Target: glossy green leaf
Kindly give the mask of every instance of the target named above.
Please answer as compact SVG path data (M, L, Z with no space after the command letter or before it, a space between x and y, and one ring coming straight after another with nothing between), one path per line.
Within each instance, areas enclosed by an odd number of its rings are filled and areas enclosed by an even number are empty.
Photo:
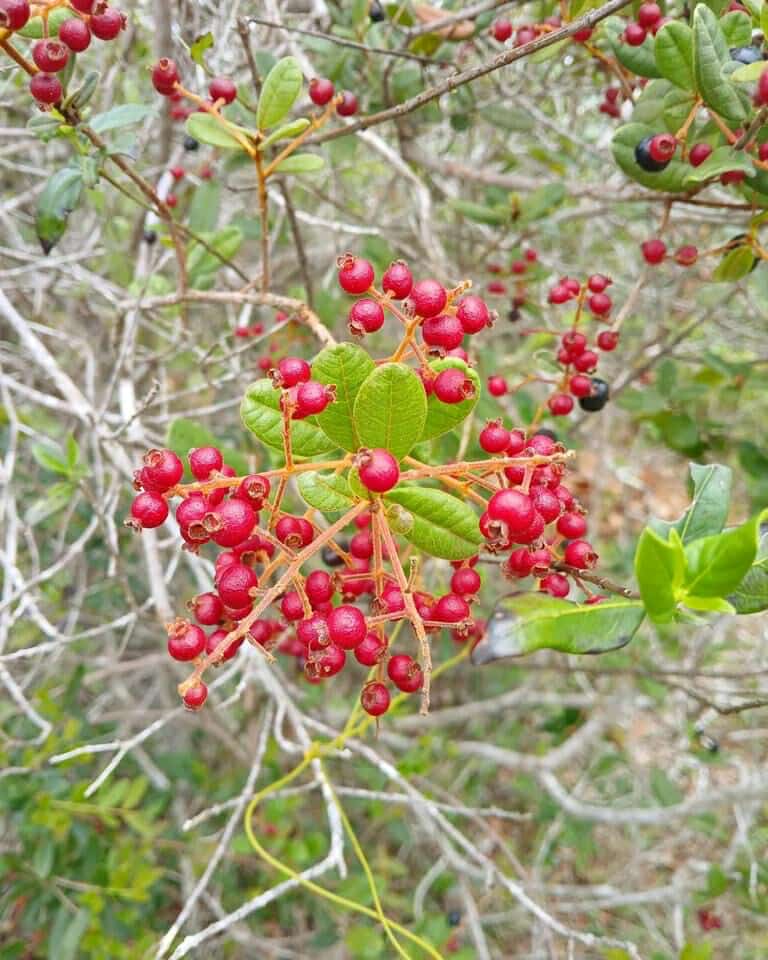
M711 280L718 282L735 282L748 275L755 265L756 259L750 246L743 245L735 248L726 253L712 274Z
M243 145L211 114L199 112L195 112L188 117L185 123L185 127L187 134L202 143L219 148L233 150L244 150ZM249 138L249 132L244 128L231 124L235 131L245 138Z
M53 173L47 182L38 200L35 224L36 234L46 255L58 242L66 230L68 217L78 204L82 195L83 185L82 173L79 167L66 167Z
M693 62L697 88L705 103L721 116L727 123L738 124L745 120L749 112L749 107L732 82L723 75L723 69L730 61L728 45L715 15L705 4L701 3L695 7L693 21Z
M612 146L614 158L619 166L627 176L646 187L651 189L674 193L683 192L685 179L691 169L690 165L674 158L663 171L649 172L640 168L635 159L634 152L638 143L646 137L656 134L659 130L637 123L630 123L619 128L614 135Z
M717 464L704 464L690 463L689 468L694 488L691 504L680 518L674 522L651 519L648 524L661 538L667 539L671 529L675 529L684 544L703 537L719 533L724 527L728 514L731 494L732 472L729 467Z
M481 388L480 379L475 370L469 367L459 358L449 357L430 362L431 369L438 373L445 369L452 368L461 369L473 383L475 387L475 395L456 404L445 404L432 394L427 398L427 413L420 441L429 440L453 430L471 413L477 403L480 396Z
M297 485L301 496L309 506L314 507L324 513L344 512L352 507L355 501L346 478L339 474L312 472L299 474Z
M319 171L325 167L325 159L319 154L295 154L290 156L285 159L275 168L275 172L282 174L297 174L314 173Z
M362 384L375 368L375 362L363 348L353 343L344 342L337 345L324 348L312 363L313 378L326 385L334 384L336 388L336 401L328 406L317 418L319 425L333 443L348 451L356 451L363 445L358 434L353 416L354 403Z
M672 542L663 539L650 528L646 527L639 538L634 561L635 573L644 606L648 615L654 622L661 623L669 622L673 619L677 603L677 591L683 583L685 564L683 544L672 530Z
M259 98L257 110L257 124L260 130L266 130L276 125L288 114L300 92L302 84L302 72L298 61L293 57L285 57L277 62L265 78Z
M612 598L595 605L583 605L552 597L540 592L520 592L501 598L488 621L486 634L472 651L471 659L474 664L482 665L504 657L522 656L540 649L551 649L572 654L599 654L625 646L636 632L644 617L643 605L639 602Z
M279 408L280 393L274 388L271 380L263 379L253 383L247 388L241 404L241 417L246 427L264 444L278 450L283 450L283 418ZM309 417L303 420L291 422L290 429L293 455L299 459L313 458L332 450L335 445L318 426L315 418Z
M729 48L742 47L750 44L752 37L752 27L751 18L738 11L731 11L719 18L719 25Z
M405 538L429 555L449 560L465 559L476 553L482 539L479 529L478 516L469 504L442 490L422 487L401 487L392 490L384 496L388 504L397 504L404 512L398 511L394 521Z
M684 182L687 188L710 179L717 177L726 172L740 170L748 174L753 172L754 168L750 158L742 151L734 151L731 146L724 145L715 149L705 161L697 167L691 169Z
M262 141L258 144L258 148L261 152L274 143L281 140L291 140L298 136L311 125L309 119L304 118L300 118L280 126Z
M692 92L695 88L695 81L693 69L693 36L691 28L682 22L672 20L663 26L655 36L655 57L660 74L678 87Z
M738 614L752 614L768 609L768 529L764 528L756 559L737 587L727 598Z
M724 597L736 590L754 562L757 553L759 518L755 517L741 525L718 534L694 540L685 546L685 572L684 585L686 594L697 597Z
M145 118L154 112L153 108L142 104L130 103L117 106L105 112L93 116L89 122L89 126L99 134L142 122Z
M373 370L362 384L355 400L353 411L355 426L362 445L371 448L384 448L399 459L405 456L421 438L427 413L427 399L421 379L408 367L400 363L386 363Z

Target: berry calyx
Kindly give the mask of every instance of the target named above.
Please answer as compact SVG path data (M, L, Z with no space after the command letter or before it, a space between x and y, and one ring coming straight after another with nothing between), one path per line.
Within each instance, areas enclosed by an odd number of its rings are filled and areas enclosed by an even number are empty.
M319 106L325 105L333 98L335 90L334 85L328 78L314 78L310 80L308 89L309 95L313 103Z
M365 685L361 693L360 700L362 706L366 713L372 716L377 717L383 715L388 710L391 700L389 692L386 686L380 682L373 682Z
M393 488L398 483L400 472L397 460L387 450L379 448L359 450L356 460L360 480L367 489L375 493L383 493Z
M407 693L417 692L423 685L423 673L420 665L409 654L398 654L391 657L387 665L387 673L389 678L398 689Z
M373 266L369 261L346 254L338 260L338 277L339 283L343 290L350 294L361 294L367 291L373 283L375 278Z

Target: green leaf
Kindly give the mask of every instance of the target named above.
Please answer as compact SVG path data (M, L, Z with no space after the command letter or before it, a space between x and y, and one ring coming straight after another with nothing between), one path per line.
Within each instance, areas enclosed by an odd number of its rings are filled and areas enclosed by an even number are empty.
M449 368L461 369L476 387L474 396L455 404L445 404L440 401L432 393L427 400L427 413L420 441L429 440L455 429L472 411L479 400L481 389L480 379L475 370L469 367L459 358L452 358L448 357L430 362L430 368L437 373Z
M679 960L711 960L713 947L711 943L701 941L696 943L690 942L685 944L680 953Z
M716 282L735 282L748 275L755 265L756 259L750 246L743 245L735 248L726 253L712 274L711 279Z
M634 151L638 143L645 138L656 134L658 130L643 124L631 123L618 128L613 138L612 149L615 161L627 176L650 189L673 193L684 192L684 180L691 170L690 165L674 158L663 171L649 172L639 167L635 159Z
M427 399L421 379L408 367L400 363L386 363L374 369L361 385L354 403L353 416L356 429L362 446L372 448L384 448L401 460L421 438L427 413Z
M735 82L744 83L751 83L757 81L768 65L765 60L760 60L753 63L741 65L730 74L730 79ZM768 5L767 7L763 9L768 9Z
M679 789L676 785L661 768L653 767L650 772L650 785L651 791L660 805L665 806L671 806L681 802L683 798Z
M719 25L729 48L745 46L751 44L752 34L752 27L751 18L743 13L738 11L732 11L719 18Z
M195 112L188 117L185 123L185 129L187 134L202 143L219 148L234 150L244 150L243 146L236 137L232 135L222 123L209 113ZM228 125L245 138L251 138L249 131L227 120Z
M500 204L492 207L460 199L451 199L448 204L455 211L466 218L475 222L496 226L510 222L512 210L509 206Z
M187 217L189 229L197 233L209 233L215 230L218 221L220 206L222 186L219 179L204 180L195 188L189 208Z
M82 173L79 167L66 167L55 172L49 178L38 200L35 225L36 233L45 254L49 253L62 237L66 230L68 216L77 206L81 198L83 187Z
M308 472L300 474L297 483L300 494L309 506L314 507L325 514L348 511L355 503L347 480L343 475L327 473Z
M395 511L395 519L400 533L410 542L429 555L449 560L460 560L474 555L482 541L477 515L469 504L442 490L415 486L395 488L384 496L388 504L396 504L405 511Z
M683 547L675 531L671 531L672 542L664 540L650 528L646 527L639 538L634 560L635 572L644 606L649 617L656 623L666 623L673 619L677 602L676 592L683 582L685 563Z
M662 538L667 539L671 529L675 529L685 545L693 540L719 533L723 528L728 515L731 493L732 471L729 467L717 464L706 465L690 463L689 468L694 488L691 504L676 522L668 522L652 518L648 525Z
M682 127L690 113L696 103L695 94L674 86L664 97L662 101L662 117L667 130L674 135Z
M706 612L716 612L729 614L733 614L737 612L733 605L725 599L721 597L700 597L693 595L686 594L683 601L686 607L694 610Z
M325 164L324 158L319 154L295 154L290 156L285 159L275 168L275 172L283 174L295 174L314 173L324 168Z
M287 57L278 61L268 74L264 81L258 103L257 114L257 124L260 130L268 129L276 125L288 114L300 92L302 84L302 72L298 61L292 57Z
M728 144L715 149L705 161L697 167L693 168L684 181L686 187L690 187L729 171L740 170L748 174L753 173L754 167L748 156L742 151L735 151Z
M204 34L196 38L189 48L189 53L192 60L200 66L204 66L204 56L206 51L214 46L214 38L212 33L209 31Z
M352 343L345 342L334 346L324 348L312 362L312 374L314 379L326 385L334 384L336 388L336 401L328 406L317 418L318 424L333 443L348 451L357 451L362 445L353 416L354 403L362 384L375 368L375 362L362 347Z
M516 220L516 225L522 225L546 216L562 203L566 196L565 186L560 181L543 185L535 189L521 199L519 206L519 214Z
M685 547L685 572L684 585L686 594L695 597L724 597L736 590L754 562L758 544L759 517L754 517L745 523L715 535L694 540Z
M49 950L49 960L76 960L79 944L90 923L90 913L86 910L80 909L73 915L67 911L67 916L71 918L67 923L60 937L51 936Z
M65 475L69 475L69 467L67 462L63 458L62 452L60 448L51 444L36 443L32 445L32 453L35 460L45 469L51 472Z
M305 118L300 118L283 125L278 128L258 144L259 151L263 151L273 143L282 140L293 139L301 134L310 124L310 120Z
M748 117L749 108L734 85L723 74L723 69L730 61L728 45L715 15L705 4L699 3L694 10L693 23L693 62L697 88L705 103L721 116L726 122L737 125Z
M93 116L89 122L89 126L99 134L112 130L121 128L142 122L145 118L153 113L154 109L146 105L134 103L129 103L114 107L107 111Z
M52 9L47 21L48 33L49 37L56 37L62 23L68 19L72 19L72 13L70 9L60 7ZM26 26L15 32L20 36L31 39L40 39L44 36L43 21L41 17L33 17L24 25Z
M622 36L625 24L617 18L610 18L604 22L604 30L610 41L617 60L636 75L649 78L657 78L662 76L656 61L654 53L654 37L649 33L642 45L636 46L630 45L623 41Z
M212 233L204 233L198 234L212 249L218 253L218 257L200 243L193 243L190 247L187 265L190 283L194 287L204 284L209 277L224 265L221 258L225 261L231 259L238 251L245 237L239 227L231 225Z
M266 378L254 382L246 390L241 406L241 417L246 427L264 444L274 449L283 451L283 418L279 408L280 394L273 386L272 381ZM318 426L315 418L309 417L304 420L292 421L290 425L291 442L294 456L301 459L313 458L332 450L335 445Z
M662 76L677 86L689 91L695 90L695 79L693 71L692 31L690 27L678 21L671 21L663 26L655 36L655 56L658 69Z
M637 630L644 617L643 605L638 601L612 599L593 605L582 605L537 592L520 591L500 599L488 621L486 635L473 649L471 659L474 664L482 665L504 657L522 656L540 649L551 649L573 654L599 654L625 646Z
M768 609L768 548L768 531L764 530L756 561L750 568L733 593L729 594L727 599L738 614L752 614Z

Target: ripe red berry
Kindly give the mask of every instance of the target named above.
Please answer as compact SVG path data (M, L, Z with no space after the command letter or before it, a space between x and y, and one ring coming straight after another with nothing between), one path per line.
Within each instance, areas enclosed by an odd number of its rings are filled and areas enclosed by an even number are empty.
M383 715L388 710L390 703L390 696L389 692L384 684L380 682L373 682L365 685L361 693L360 701L363 708L369 715L376 717Z
M693 146L689 152L688 159L691 166L697 167L703 163L710 155L714 149L709 144L703 143L698 143Z
M45 104L53 104L60 100L63 92L63 88L58 78L52 75L43 73L39 73L32 77L29 84L29 88L32 95L38 102Z
M270 487L270 483L269 478L256 474L244 477L233 496L248 503L257 511L261 508L269 493Z
M685 245L678 249L674 256L676 262L682 266L691 266L696 263L698 256L698 250L696 246L690 245Z
M308 545L314 537L314 530L311 524L303 518L289 515L285 515L279 519L275 527L275 535L279 541L291 549L300 549Z
M461 596L473 595L477 593L481 586L481 579L479 574L471 567L464 567L455 571L451 578L450 585L452 593ZM434 615L434 609L433 614L429 619L440 619Z
M571 298L571 293L566 287L561 284L558 284L549 291L548 298L548 302L556 305L564 303Z
M283 597L280 603L280 610L287 621L296 621L304 618L304 608L299 594L295 591L289 591Z
M508 391L508 386L506 381L502 376L494 375L488 378L487 383L487 387L490 394L497 397L506 394Z
M527 442L523 431L516 429L509 432L509 442L506 451L507 455L513 457L521 453L525 448Z
M423 318L436 317L444 308L447 302L447 294L443 286L433 279L425 279L413 285L410 295L410 299L415 314Z
M365 617L357 607L350 605L340 605L331 611L327 620L327 627L331 641L344 649L354 649L365 637L367 631Z
M758 105L764 105L768 103L768 68L761 73L761 74L758 80L757 89L755 95L755 103Z
M114 39L126 25L126 16L116 8L109 7L106 3L97 2L89 21L90 28L93 35L101 40L108 41Z
M307 361L297 357L285 357L278 362L277 369L280 376L280 381L282 386L288 388L292 387L309 380L311 376L311 369L310 365Z
M191 450L188 456L190 469L193 475L197 481L203 482L208 480L213 472L220 472L223 466L223 457L220 450L214 447L202 447Z
M587 339L585 335L575 330L569 330L562 336L561 341L562 346L569 356L571 360L585 351L587 344Z
M0 26L9 30L14 31L18 30L24 27L30 18L30 6L28 0L0 0Z
M91 39L91 32L86 22L77 18L72 18L63 22L59 29L59 40L67 46L72 52L82 52L90 45Z
M404 300L410 293L413 286L413 277L410 269L404 261L399 260L391 263L385 272L382 278L382 288L385 293L389 293L394 300Z
M551 396L548 401L548 407L551 413L555 416L564 416L569 414L572 410L574 405L573 398L567 394L561 393L556 393Z
M377 634L371 631L367 633L363 640L355 647L354 654L358 662L364 666L373 667L379 662L386 649L386 644L382 638Z
M646 38L646 29L637 23L629 23L625 29L623 36L626 43L632 46L639 46L643 44Z
M341 99L336 108L338 114L345 117L354 115L358 109L358 104L357 97L349 91L343 91L341 95Z
M241 609L248 606L252 599L249 591L258 586L258 578L252 568L242 563L236 562L229 564L221 575L217 582L217 587L221 601L230 609Z
M542 579L540 583L540 590L558 598L566 598L570 590L570 583L566 577L557 573L550 573Z
M373 555L373 538L370 530L361 530L351 538L349 546L349 551L352 556L364 560L369 560Z
M598 334L596 342L598 347L605 352L609 352L615 350L620 338L619 332L614 330L603 330Z
M587 285L589 289L592 293L602 293L612 282L610 278L600 274L593 274L588 278Z
M662 262L666 254L666 246L662 240L658 239L654 239L643 242L641 245L642 256L649 265L656 265Z
M743 182L746 177L746 172L739 170L733 170L721 174L719 179L722 184L725 185L737 184ZM766 103L768 103L768 91L766 94ZM768 88L768 83L766 85Z
M209 83L209 95L212 101L223 100L225 104L230 104L236 99L237 93L237 88L234 82L230 78L224 77L216 77Z
M179 483L183 475L184 470L182 462L173 451L153 449L146 454L143 459L144 466L141 472L141 478L145 488L160 492L164 492Z
M512 534L522 533L529 527L535 516L535 511L530 496L519 491L508 489L495 492L488 503L487 511L491 518L505 523Z
M573 362L574 367L580 372L584 373L594 371L599 361L598 355L594 351L586 350L576 357Z
M335 399L335 391L317 381L309 380L299 385L296 395L296 407L294 413L295 419L301 419L307 416L319 414Z
M512 35L513 29L512 23L507 18L497 18L492 25L492 33L495 40L502 43L509 39Z
M397 654L390 658L387 665L387 672L390 679L398 689L409 694L418 691L423 685L423 673L421 667L409 654Z
M232 498L223 502L214 513L217 529L212 534L212 538L217 545L225 547L232 547L241 543L249 537L257 521L257 515L250 503L238 498Z
M131 507L131 517L130 524L138 529L150 529L158 527L166 520L169 510L167 502L160 494L154 491L146 491L138 495L134 500Z
M208 692L207 686L203 683L199 682L187 690L182 698L185 708L191 711L195 711L201 708L207 700Z
M319 679L331 677L339 673L346 664L346 654L344 650L333 644L328 644L319 655L307 661L305 665L305 672L310 679Z
M758 152L758 159L763 162L768 161L768 143L763 143L759 145Z
M374 282L375 276L372 264L367 260L355 257L350 254L346 254L338 260L338 277L339 283L343 290L350 294L361 294L367 291Z
M308 575L305 582L305 591L308 598L313 607L319 604L329 602L333 596L335 589L332 577L327 572L320 570L315 570Z
M552 491L545 487L536 487L531 490L530 495L534 508L542 517L545 523L549 523L556 519L560 514L562 510L562 505L560 501Z
M223 616L224 607L220 597L215 593L210 592L201 594L194 598L190 605L195 618L200 624L209 626L218 624L221 620Z
M224 629L218 629L210 634L207 639L205 650L206 654L211 655L214 653L217 647L228 635L228 631ZM224 649L220 656L219 662L227 661L233 658L237 653L244 641L244 637L240 637L231 641Z
M501 420L489 421L479 435L479 443L482 449L489 453L500 453L506 451L510 443L510 431L503 427Z
M475 396L475 387L473 382L462 370L455 368L449 368L440 372L434 380L433 388L435 396L441 403L458 403Z
M465 334L475 334L491 324L490 312L486 304L480 297L471 294L462 298L458 305L456 314Z
M360 480L369 491L376 493L383 493L393 488L399 480L399 468L397 460L387 450L380 448L361 450L358 454L356 461L359 465L358 472Z
M589 308L592 313L598 316L604 316L610 312L612 305L612 300L606 293L595 293L589 297L587 302Z
M673 157L677 147L677 140L671 134L666 133L653 136L648 144L648 148L651 158L657 162L668 162Z
M593 32L592 28L587 27L575 32L572 36L573 40L577 42L584 43L591 38Z
M177 661L190 661L195 659L205 651L207 637L204 632L199 626L193 625L184 620L179 620L169 626L167 646L169 655Z
M383 326L385 318L381 305L372 299L362 298L354 303L349 312L348 319L349 330L354 335L360 336L366 333L374 333Z
M422 337L427 345L449 350L459 346L463 340L464 332L462 325L457 317L446 314L441 314L425 320L422 326Z
M69 60L69 50L65 44L55 39L36 40L32 48L32 57L35 63L42 72L55 73L63 70Z
M335 91L334 84L326 78L314 78L310 80L308 90L310 98L315 105L322 106L328 103L333 97Z
M658 4L654 2L644 2L639 8L637 14L637 20L640 25L646 28L652 27L662 16L662 11Z
M594 566L598 558L591 545L586 541L580 540L574 540L567 544L564 553L564 559L566 564L581 569L588 569Z
M575 539L583 537L587 530L587 523L583 515L579 513L567 512L561 515L557 523L557 532L568 539Z
M500 281L493 281L487 284L487 289L488 293L498 296L504 296L507 292L507 288L506 284Z
M157 92L165 96L169 96L174 93L175 84L180 82L180 77L176 63L172 59L166 58L161 58L153 67L151 76L153 85Z

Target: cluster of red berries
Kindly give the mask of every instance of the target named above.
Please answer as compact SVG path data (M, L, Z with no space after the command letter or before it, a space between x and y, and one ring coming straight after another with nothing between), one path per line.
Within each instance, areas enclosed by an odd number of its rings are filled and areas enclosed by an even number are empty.
M522 46L533 41L539 36L549 32L562 26L562 21L559 15L549 15L542 23L522 24L516 27L506 18L498 18L492 22L490 33L497 42L504 43L515 35L515 46ZM571 35L574 41L583 43L591 38L593 30L590 28L584 28Z
M31 51L33 63L37 70L30 79L29 88L33 97L42 105L51 105L57 103L63 95L62 83L56 75L66 68L71 54L83 52L90 45L92 37L105 41L110 41L116 38L126 25L126 17L121 11L100 0L66 0L74 16L63 21L58 28L58 37L45 36L33 43ZM30 20L31 10L29 0L0 0L0 26L13 32L22 29Z
M639 46L643 44L649 32L654 36L665 23L669 22L669 18L663 16L660 6L654 2L644 2L638 9L636 21L627 24L623 36L624 41L631 46Z
M334 84L328 78L312 78L309 83L309 97L316 106L325 106L336 96ZM357 113L358 107L358 100L354 93L348 91L344 91L337 95L336 106L336 113L341 116L351 116Z
M644 261L650 265L658 265L666 259L667 253L667 246L660 238L654 238L641 243L641 251ZM687 267L692 266L697 262L699 254L697 246L691 245L683 245L674 253L674 260L681 266Z
M176 62L169 58L161 58L152 68L151 77L154 88L161 95L170 98L172 102L180 102L184 94L178 89L181 85L181 76ZM210 81L208 88L208 99L199 104L198 110L204 112L212 108L219 108L230 104L237 98L237 86L229 77L217 76ZM183 117L180 112L174 119L183 119L193 111L180 108L183 112Z

